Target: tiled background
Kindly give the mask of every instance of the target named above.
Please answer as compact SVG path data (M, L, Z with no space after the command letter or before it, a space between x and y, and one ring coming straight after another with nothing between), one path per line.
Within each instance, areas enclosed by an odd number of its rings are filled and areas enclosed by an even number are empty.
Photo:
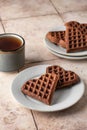
M24 68L36 65L43 64L56 64L60 65L66 69L70 69L78 73L80 76L84 81L86 86L87 86L87 62L86 60L78 61L73 61L60 58L57 57L51 54L46 47L44 43L44 38L47 32L51 29L55 27L63 25L66 22L72 20L76 20L80 22L84 22L87 23L87 0L13 0L0 0L0 33L9 32L17 33L24 37L26 44L26 59L25 63L26 63ZM66 110L59 112L48 113L44 113L32 111L23 107L15 101L11 94L11 85L13 80L18 73L19 72L14 72L8 73L0 72L0 130L54 130L87 130L87 88L83 97L77 104L70 108Z

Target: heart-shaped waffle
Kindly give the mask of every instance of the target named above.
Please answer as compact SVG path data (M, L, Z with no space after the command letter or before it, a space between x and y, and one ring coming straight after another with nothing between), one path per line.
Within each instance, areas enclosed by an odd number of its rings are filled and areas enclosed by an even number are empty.
M65 31L55 31L53 32L48 32L46 36L47 39L51 42L56 45L59 45L60 40L64 40L65 38ZM65 45L61 45L60 43L61 46L65 48Z
M52 97L56 87L58 80L58 76L55 74L45 73L47 74L42 75L41 77L37 79L33 79L28 81L22 86L21 90L24 94L29 96L42 102L49 105L51 104Z
M78 75L71 71L67 71L62 68L62 67L55 65L51 66L49 66L46 68L46 72L49 73L55 73L58 77L59 78L56 89L63 88L65 88L73 85L79 82L80 80Z
M70 21L72 22L69 22L65 24L66 28L65 39L67 52L74 52L87 50L87 24L81 24L77 22L74 21Z

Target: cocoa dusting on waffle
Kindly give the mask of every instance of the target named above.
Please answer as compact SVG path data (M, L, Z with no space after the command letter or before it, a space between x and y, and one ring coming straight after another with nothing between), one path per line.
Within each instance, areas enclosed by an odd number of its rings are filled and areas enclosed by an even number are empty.
M53 74L47 73L41 76L41 77L37 79L33 79L28 81L23 85L21 90L24 94L29 96L42 102L46 104L50 105L52 100L53 94L55 90L57 84L58 78L56 74Z
M73 85L79 82L80 80L78 75L71 71L67 71L62 68L62 67L55 65L54 66L50 66L46 68L46 72L49 73L54 73L58 76L59 80L58 81L56 89L57 87L57 89L61 88L65 88Z
M65 39L67 52L74 52L87 50L87 24L81 24L77 22L74 21L70 21L72 22L69 22L65 24L66 28Z
M59 45L59 41L62 39L63 41L65 37L65 31L56 31L52 32L48 32L46 36L47 39L51 42L56 45Z

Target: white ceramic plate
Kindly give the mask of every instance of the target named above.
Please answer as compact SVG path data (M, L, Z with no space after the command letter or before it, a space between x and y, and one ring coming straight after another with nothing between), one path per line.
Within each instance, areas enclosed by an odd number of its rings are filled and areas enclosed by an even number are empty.
M62 110L71 106L75 104L82 96L84 92L84 85L82 81L76 85L72 86L74 87L64 89L58 90L54 93L54 95L53 99L52 104L51 106L47 105L46 106L43 102L42 104L41 102L29 97L24 95L21 91L21 88L24 83L28 80L34 78L35 78L43 74L44 72L45 74L46 68L49 65L38 65L40 66L31 67L27 69L26 69L18 74L18 75L14 80L12 84L12 89L11 87L12 93L13 95L16 100L24 106L28 108L33 110L46 112L55 111Z
M57 46L51 42L45 37L45 43L47 47L48 47L53 51L60 54L67 56L75 56L73 57L78 56L87 56L87 51L83 51L71 53L66 53L66 49L63 48L59 46ZM59 27L56 27L56 29L49 30L52 31L64 31L65 29L65 27L63 26Z
M78 60L87 59L87 56L78 56L80 57L76 56L78 57L74 56L68 56L57 53L47 47L51 53L57 56L65 59L74 60Z

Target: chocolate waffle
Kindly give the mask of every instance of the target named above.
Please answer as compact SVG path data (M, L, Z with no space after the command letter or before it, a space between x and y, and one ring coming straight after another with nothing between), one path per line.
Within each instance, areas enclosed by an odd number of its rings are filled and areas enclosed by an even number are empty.
M66 44L65 40L60 39L62 40L59 41L59 45L64 48L66 48Z
M41 77L37 79L33 79L28 81L23 85L21 90L24 94L29 96L42 102L49 105L51 104L52 97L56 87L58 80L58 78L56 74L53 74L47 73L41 76Z
M63 41L65 37L65 31L56 31L52 32L48 32L46 36L47 39L51 42L56 45L59 45L59 41L62 39Z
M66 28L65 39L67 52L74 52L87 50L87 24L81 24L77 22L74 21L70 21L72 22L69 22L65 24Z
M63 88L65 88L73 85L79 82L80 80L78 75L71 71L67 71L62 68L62 67L55 65L54 66L50 66L46 68L46 72L49 73L55 73L58 77L59 79L57 84L56 89Z

